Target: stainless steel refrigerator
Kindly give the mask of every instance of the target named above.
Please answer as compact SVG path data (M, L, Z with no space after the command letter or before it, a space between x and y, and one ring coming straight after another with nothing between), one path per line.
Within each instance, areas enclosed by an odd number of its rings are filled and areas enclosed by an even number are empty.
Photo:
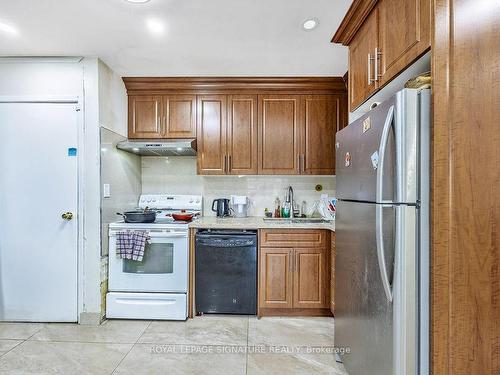
M343 355L342 360L350 375L399 375L428 374L429 354L429 155L430 90L404 89L337 133L336 154L336 189L337 193L336 232L335 347L349 347L349 354Z

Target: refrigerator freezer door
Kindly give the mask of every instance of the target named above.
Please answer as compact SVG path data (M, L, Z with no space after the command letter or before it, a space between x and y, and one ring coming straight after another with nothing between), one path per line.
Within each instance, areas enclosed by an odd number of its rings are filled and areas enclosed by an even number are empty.
M338 199L372 202L376 202L376 192L377 172L380 160L384 155L380 155L380 149L384 127L387 121L391 125L385 149L383 181L384 190L382 195L383 201L395 201L395 169L396 159L395 136L393 123L395 111L395 96L391 99L381 104L359 119L337 133L336 138L336 171L337 179L336 193Z
M393 304L387 297L383 286L377 254L376 233L376 204L338 201L336 224L336 279L335 296L336 300L335 329L335 347L350 347L350 354L344 355L343 360L349 374L393 375ZM394 206L383 207L383 216L384 258L389 280L393 281L396 215Z

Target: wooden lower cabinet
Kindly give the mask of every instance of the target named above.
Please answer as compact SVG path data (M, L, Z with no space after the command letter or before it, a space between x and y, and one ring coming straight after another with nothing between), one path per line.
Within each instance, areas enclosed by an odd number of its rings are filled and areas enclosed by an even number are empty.
M266 308L291 308L293 305L292 297L293 279L292 269L293 261L293 250L284 248L262 248L260 255L260 283L261 287L259 291L259 306Z
M301 249L294 249L294 267L293 308L329 308L329 284L330 280L329 262L327 256L327 248L305 248Z
M259 285L258 290L259 316L272 315L282 315L331 316L330 305L330 266L329 230L294 230L294 235L290 236L290 230L261 230L259 234ZM303 242L298 239L302 236L306 238ZM318 246L310 245L317 242ZM311 239L320 239L315 242Z

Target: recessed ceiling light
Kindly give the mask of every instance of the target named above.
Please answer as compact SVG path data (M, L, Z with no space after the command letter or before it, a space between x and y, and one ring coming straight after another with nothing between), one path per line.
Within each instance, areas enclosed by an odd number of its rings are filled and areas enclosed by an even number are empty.
M0 22L0 31L2 31L6 33L14 35L18 33L17 29L10 25L3 23Z
M127 2L134 3L139 3L137 4L146 3L150 1L151 0L126 0Z
M313 17L314 18L309 18L305 20L302 24L302 28L306 31L310 31L314 29L319 25L319 21L318 19Z
M156 19L148 19L146 23L147 26L151 33L152 32L154 34L161 34L164 32L165 28L165 27L164 23Z
M183 150L183 148L181 147L177 147L177 151L180 152L184 151Z
M140 149L135 147L131 149L135 152L138 152L139 150Z

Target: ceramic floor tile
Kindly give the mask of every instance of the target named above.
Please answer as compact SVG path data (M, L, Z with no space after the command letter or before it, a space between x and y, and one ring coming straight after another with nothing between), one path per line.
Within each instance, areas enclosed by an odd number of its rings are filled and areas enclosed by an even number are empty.
M0 356L4 355L6 353L22 342L22 340L6 340L0 339Z
M333 318L284 318L266 317L259 319L253 317L249 319L249 327L248 342L250 346L261 345L277 345L300 346L333 346L333 333L334 327L333 322Z
M39 375L50 374L91 374L95 375L104 374L110 374L130 350L132 344L117 344L54 342L26 341L9 352L0 358L0 373L17 374L35 374Z
M187 346L169 346L146 344L136 344L131 351L120 364L114 374L133 374L131 375L144 374L153 375L157 374L182 375L186 374L193 375L200 375L204 374L217 375L244 375L246 371L246 355L242 353L236 354L217 354L217 347L211 347L201 346L197 347ZM195 350L205 350L205 353L196 353ZM190 348L191 352L187 353L185 348Z
M44 324L42 323L0 323L0 339L17 339L22 340L27 339L38 331L43 328Z
M254 375L280 374L295 375L311 375L315 374L342 375L348 375L342 365L336 363L333 354L249 354L247 366L247 375Z
M224 316L209 316L205 316L187 320L186 322L177 322L171 321L165 322L153 321L138 341L141 343L170 344L188 344L211 345L246 345L247 339L248 317Z
M29 340L48 341L62 341L85 342L116 343L135 343L150 323L149 321L123 320L109 320L98 326L93 326L73 324L58 324L60 323L47 324L37 333Z

